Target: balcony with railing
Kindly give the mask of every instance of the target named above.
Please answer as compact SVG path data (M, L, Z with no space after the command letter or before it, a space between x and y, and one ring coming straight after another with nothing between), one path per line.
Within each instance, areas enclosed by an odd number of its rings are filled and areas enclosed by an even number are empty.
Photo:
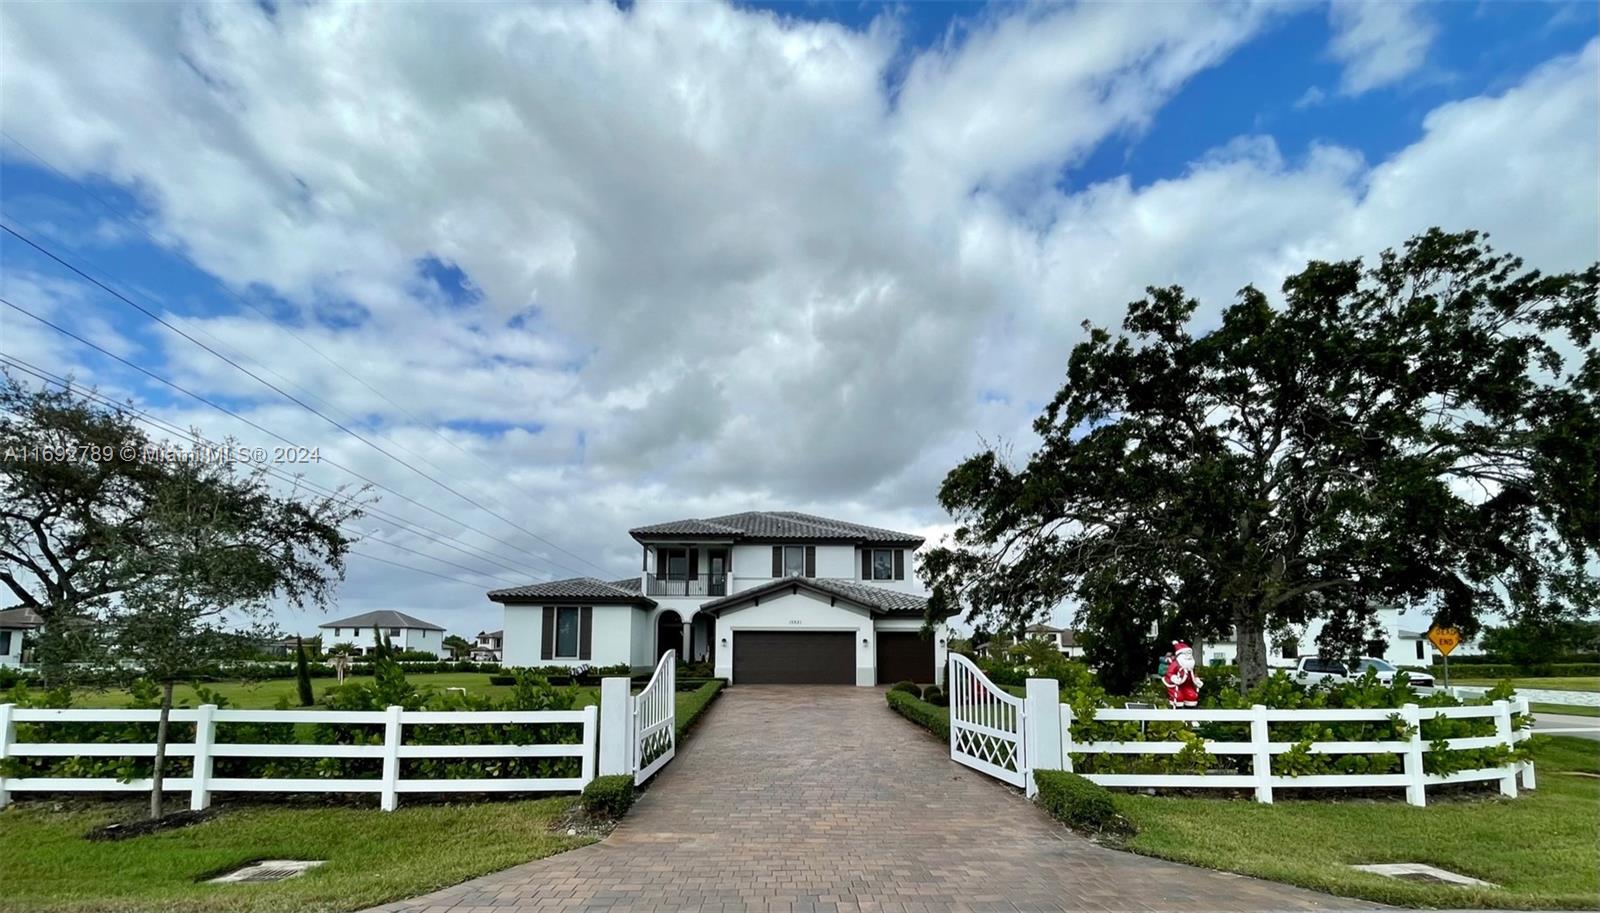
M646 595L653 597L702 597L713 598L728 595L728 575L724 573L702 573L691 576L687 574L673 573L662 575L651 573L645 575L645 585Z

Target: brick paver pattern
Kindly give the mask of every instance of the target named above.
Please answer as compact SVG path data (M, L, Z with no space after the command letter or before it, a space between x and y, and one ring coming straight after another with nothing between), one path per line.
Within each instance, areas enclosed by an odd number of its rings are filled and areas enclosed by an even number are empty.
M739 686L726 691L610 837L595 845L515 867L441 891L377 908L388 913L486 913L671 911L789 913L1111 910L1228 911L1366 909L1369 905L1257 880L1112 851L1066 831L1011 788L949 760L947 745L891 713L880 689L812 686Z

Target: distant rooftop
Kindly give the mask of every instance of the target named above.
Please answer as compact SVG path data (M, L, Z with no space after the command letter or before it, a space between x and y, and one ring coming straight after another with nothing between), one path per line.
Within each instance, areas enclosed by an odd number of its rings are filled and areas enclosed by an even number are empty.
M355 628L369 627L392 628L405 628L422 630L445 631L442 627L398 611L390 610L378 610L324 623L317 626L324 629L337 627L342 628L348 627Z

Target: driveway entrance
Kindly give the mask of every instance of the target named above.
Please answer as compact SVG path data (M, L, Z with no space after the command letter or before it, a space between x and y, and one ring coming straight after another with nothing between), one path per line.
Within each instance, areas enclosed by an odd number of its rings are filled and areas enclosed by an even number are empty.
M961 911L1158 910L1174 911L1368 909L1371 905L1270 883L1111 851L1066 832L1011 789L949 760L948 746L890 712L881 690L848 686L743 686L728 689L614 833L600 844L530 863L380 909L416 913L492 908L497 911L782 911L786 913Z

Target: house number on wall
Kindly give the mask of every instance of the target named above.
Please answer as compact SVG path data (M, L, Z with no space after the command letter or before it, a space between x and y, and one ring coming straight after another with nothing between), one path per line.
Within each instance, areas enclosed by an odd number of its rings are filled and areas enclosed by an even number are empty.
M802 620L796 619L791 619L788 624L794 625L798 625L802 624Z

